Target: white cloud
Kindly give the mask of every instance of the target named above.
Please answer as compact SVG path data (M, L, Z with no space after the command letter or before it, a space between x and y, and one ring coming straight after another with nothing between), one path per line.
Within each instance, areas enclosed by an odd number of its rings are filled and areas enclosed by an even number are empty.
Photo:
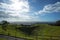
M2 17L5 16L6 18L3 19L8 20L8 21L31 21L33 19L34 19L33 16L29 15L29 13L28 12L30 12L30 6L28 0L9 0L9 1L7 1L7 2L9 2L9 4L6 3L6 1L4 1L5 3L2 3L2 2L0 3L0 11L5 12ZM5 15L4 14L5 14ZM8 14L8 15L7 15ZM7 18L8 17L8 18Z
M10 0L11 2L11 4L4 3L0 3L0 8L2 8L9 12L9 11L12 12L10 11L14 12L18 12L16 11L21 12L29 12L30 8L29 7L29 2L24 0L23 1L21 0Z
M3 4L3 2L0 2L0 20L1 18L9 21L40 21L41 20L38 15L41 14L50 13L56 12L60 12L60 2L56 2L55 4L49 4L45 6L44 7L43 9L39 11L34 14L35 13L30 13L31 11L31 6L29 4L28 0L11 0L7 1L5 0ZM2 15L1 12L4 12ZM37 15L35 15L36 13Z
M1 15L0 19L10 21L28 21L26 22L31 21L37 21L38 19L37 18L39 17L35 16L34 16L29 13L30 11L30 6L28 0L11 0L7 1L5 0L3 4L3 2L0 3L0 17ZM7 4L7 2L8 2L8 3ZM1 12L2 12L2 13L1 14Z
M60 12L60 2L56 2L55 4L49 4L45 6L44 7L43 9L35 13L35 14L39 15L40 14L51 13L56 12Z

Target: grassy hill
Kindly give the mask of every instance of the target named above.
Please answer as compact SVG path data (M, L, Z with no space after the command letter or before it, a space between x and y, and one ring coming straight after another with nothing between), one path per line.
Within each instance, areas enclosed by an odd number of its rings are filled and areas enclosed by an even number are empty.
M50 40L55 39L53 40L57 39L55 40L60 40L60 26L53 26L45 24L35 24L37 25L34 25L38 27L33 31L33 35L38 37L39 40L42 39L46 40L45 39L47 40L52 39ZM51 39L51 37L52 37L52 38Z
M0 38L0 40L8 40L5 38Z
M36 24L29 26L25 27L27 26L15 25L10 24L6 26L8 27L4 28L7 30L3 30L2 25L0 25L0 34L9 35L9 36L13 36L21 38L26 38L28 40L51 40L49 39L53 40L51 39L56 40L54 39L59 40L60 40L59 36L60 38L60 26L53 26L46 24ZM29 35L29 33L30 33L30 34Z
M19 27L20 27L22 26L11 25L9 24L6 28L6 30L3 30L2 26L0 24L0 34L11 36L13 36L21 38L31 39L33 38L24 33L20 30L16 29Z

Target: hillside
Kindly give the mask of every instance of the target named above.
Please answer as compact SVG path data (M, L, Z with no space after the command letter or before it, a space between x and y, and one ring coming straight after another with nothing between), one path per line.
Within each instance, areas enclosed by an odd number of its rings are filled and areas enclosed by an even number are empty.
M35 24L37 25L34 25L38 27L33 31L33 35L38 37L38 39L42 39L41 38L45 40L46 39L47 40L52 39L50 40L55 39L53 40L57 39L55 40L60 40L60 26L53 26L45 24Z
M20 25L16 26L16 25L9 24L5 29L5 31L2 27L2 25L0 25L0 34L11 36L21 38L32 39L32 37L28 37L28 35L23 32L22 31L17 29L18 27L22 27Z
M2 25L0 25L0 34L11 36L22 38L26 38L28 40L43 40L41 39L48 40L52 39L56 40L54 39L59 40L60 40L59 36L60 38L60 26L54 26L46 24L39 24L27 25L20 25L8 24L6 28L5 27L5 31L2 27Z

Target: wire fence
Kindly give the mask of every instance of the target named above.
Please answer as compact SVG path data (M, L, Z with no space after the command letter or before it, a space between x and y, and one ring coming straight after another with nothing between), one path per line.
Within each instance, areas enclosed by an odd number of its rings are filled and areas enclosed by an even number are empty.
M55 36L43 35L37 35L39 36L35 36L35 40L60 40L60 36Z

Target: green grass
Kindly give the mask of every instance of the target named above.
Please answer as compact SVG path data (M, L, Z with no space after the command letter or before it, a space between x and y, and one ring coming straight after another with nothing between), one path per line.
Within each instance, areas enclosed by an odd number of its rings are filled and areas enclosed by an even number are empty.
M53 39L57 38L55 39L59 38L58 39L60 38L55 36L60 36L60 26L52 26L45 24L39 24L39 26L40 27L38 27L34 30L33 35L38 37L39 40L42 38L44 39L45 38L49 39L49 38L53 36ZM38 26L38 25L34 25L37 26Z
M32 37L30 37L26 34L19 30L16 30L16 27L13 25L9 25L6 27L6 31L2 29L2 26L0 24L0 34L2 34L12 36L21 38L32 39Z
M4 38L0 38L0 40L9 40L5 38Z
M48 25L44 24L46 25L39 25L41 26L35 29L38 34L41 35L46 35L55 36L59 36L60 34L60 26L52 26Z
M46 24L36 24L31 26L34 26L32 27L36 26L36 27L33 31L32 29L32 34L30 36L26 34L20 30L16 30L17 26L18 28L19 26L12 25L8 25L6 28L6 31L3 30L1 24L0 27L0 34L9 35L9 36L13 36L21 38L25 38L29 40L29 39L32 40L36 40L37 37L38 40L42 40L45 39L43 40L47 39L46 40L50 39L51 36L60 36L60 26L53 26ZM53 39L57 38L60 39L58 37L53 37Z

